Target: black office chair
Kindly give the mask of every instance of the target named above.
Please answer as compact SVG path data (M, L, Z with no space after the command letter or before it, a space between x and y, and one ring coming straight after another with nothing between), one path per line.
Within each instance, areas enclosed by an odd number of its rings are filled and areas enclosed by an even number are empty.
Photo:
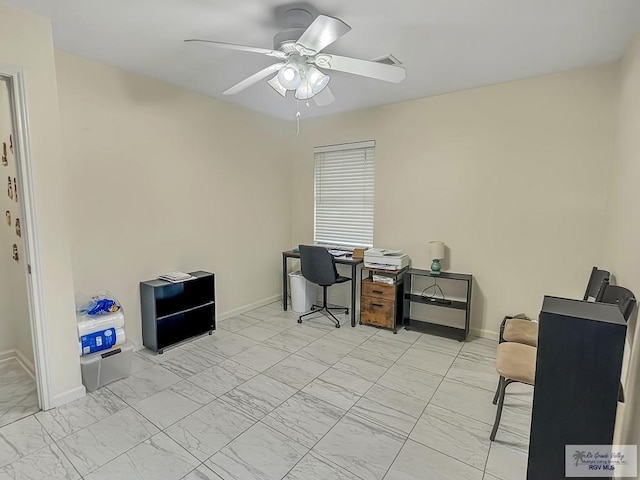
M339 321L331 312L331 310L344 310L347 315L350 309L343 307L329 307L327 303L327 288L332 285L338 283L343 283L351 280L351 278L338 275L334 258L325 247L318 246L299 245L299 249L302 275L307 280L322 287L323 289L323 301L322 305L313 305L311 311L302 315L298 319L298 323L302 323L302 318L309 315L320 312L325 314L331 318L335 323L336 328L340 327Z

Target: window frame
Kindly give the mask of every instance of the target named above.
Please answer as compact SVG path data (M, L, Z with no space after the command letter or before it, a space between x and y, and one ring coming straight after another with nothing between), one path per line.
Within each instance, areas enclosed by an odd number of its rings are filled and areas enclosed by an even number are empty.
M374 229L375 175L375 140L314 147L314 232L313 237L315 243L349 248L373 246ZM342 229L344 224L348 224L343 236Z

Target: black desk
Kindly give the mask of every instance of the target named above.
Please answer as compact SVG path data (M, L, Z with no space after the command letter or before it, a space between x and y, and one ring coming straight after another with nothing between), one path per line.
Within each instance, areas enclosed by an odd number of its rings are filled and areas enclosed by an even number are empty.
M364 264L362 259L357 260L349 256L347 257L335 257L335 262L338 264L350 265L352 282L351 287L351 326L355 327L356 323L355 316L356 312L357 288L357 266ZM287 303L288 297L288 283L287 278L288 270L287 259L292 258L297 259L301 258L299 252L289 251L284 251L282 254L282 260L283 297L283 309L286 311L288 307Z

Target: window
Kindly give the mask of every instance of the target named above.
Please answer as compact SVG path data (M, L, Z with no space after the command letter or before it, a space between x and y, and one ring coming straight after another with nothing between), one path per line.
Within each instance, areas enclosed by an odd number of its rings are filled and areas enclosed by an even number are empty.
M315 211L314 242L354 247L360 246L369 247L373 246L374 194L374 159L375 141L368 141L319 147L314 148L315 166Z

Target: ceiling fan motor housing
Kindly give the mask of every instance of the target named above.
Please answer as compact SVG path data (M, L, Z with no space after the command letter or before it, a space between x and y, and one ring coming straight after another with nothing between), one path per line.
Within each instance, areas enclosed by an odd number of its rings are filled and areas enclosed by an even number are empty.
M296 52L295 43L309 26L312 23L313 17L311 13L302 9L290 9L285 14L285 22L286 28L273 37L274 50L279 50L288 53Z

